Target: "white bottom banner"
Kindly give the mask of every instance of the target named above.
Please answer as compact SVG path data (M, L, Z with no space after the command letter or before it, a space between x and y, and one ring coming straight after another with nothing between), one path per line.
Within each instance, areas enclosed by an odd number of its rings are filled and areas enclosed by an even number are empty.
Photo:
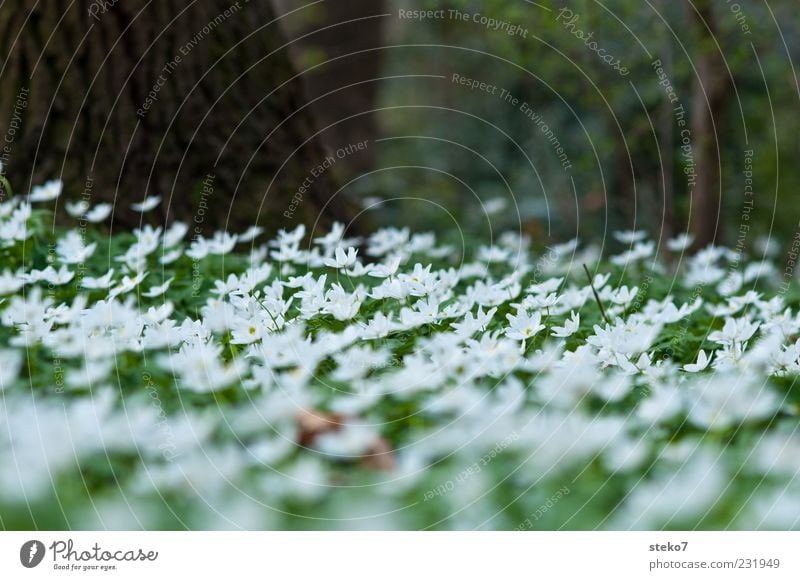
M4 532L0 534L0 578L162 578L197 573L204 579L219 576L230 578L312 578L335 579L510 578L543 574L547 577L572 577L581 574L619 579L663 578L800 579L799 532L341 532Z

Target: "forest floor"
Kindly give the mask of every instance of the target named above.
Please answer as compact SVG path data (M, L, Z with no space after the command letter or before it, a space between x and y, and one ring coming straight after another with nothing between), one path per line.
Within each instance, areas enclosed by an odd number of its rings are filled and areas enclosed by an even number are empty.
M778 251L753 257L715 246L689 256L687 237L670 241L668 252L639 232L617 232L621 253L602 257L596 245L577 240L541 249L513 232L474 248L448 247L431 234L387 227L363 239L347 239L341 226L310 242L302 226L266 241L258 228L201 238L182 223L107 236L100 228L111 208L68 205L76 226L54 229L46 204L60 195L60 184L53 182L0 204L0 524L3 528L494 529L787 529L800 527L800 446L797 378L800 367L800 292Z

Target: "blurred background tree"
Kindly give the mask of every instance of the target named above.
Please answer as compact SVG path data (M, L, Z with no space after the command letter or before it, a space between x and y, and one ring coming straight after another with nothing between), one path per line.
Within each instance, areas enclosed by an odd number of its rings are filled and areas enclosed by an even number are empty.
M779 0L766 3L638 1L619 0L609 3L586 0L529 2L522 0L388 0L373 7L383 35L371 38L380 52L382 76L376 103L380 110L375 127L374 172L348 186L354 193L386 200L374 211L385 223L406 223L447 231L456 223L481 231L517 225L539 237L600 236L610 228L643 228L664 238L690 230L700 246L712 241L735 244L746 225L748 246L762 233L795 231L798 219L792 201L800 180L793 158L798 150L798 86L794 63L800 54L795 1ZM453 73L505 90L526 104L548 131L510 102L490 93L452 82ZM444 15L425 19L401 18L399 10L444 10ZM509 35L510 28L487 29L483 17L526 30ZM752 196L746 193L747 151L752 151ZM601 57L611 55L629 72L624 76ZM570 160L567 170L555 150L555 138ZM498 198L507 202L490 204L487 218L480 203ZM324 51L315 51L316 63L324 63ZM322 12L332 4L324 1L313 8ZM451 8L469 17L454 18Z

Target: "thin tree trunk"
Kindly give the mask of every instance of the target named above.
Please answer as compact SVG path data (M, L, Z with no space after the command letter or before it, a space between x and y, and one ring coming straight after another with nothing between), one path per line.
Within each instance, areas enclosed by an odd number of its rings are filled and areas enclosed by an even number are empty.
M721 161L720 133L728 99L729 85L723 59L714 41L717 34L716 21L711 0L691 0L689 8L691 23L697 38L699 55L695 60L697 72L693 82L691 120L694 160L696 172L696 182L691 194L691 230L695 237L695 246L699 248L716 241L721 224L721 210L722 184L720 171Z
M375 148L372 142L378 135L376 114L369 112L377 107L378 90L381 85L380 76L384 43L386 0L328 0L289 15L282 21L289 31L295 31L299 40L292 45L292 53L299 69L310 69L304 78L314 114L320 125L327 128L323 134L323 141L330 151L365 141L371 142L367 147L342 159L339 169L346 168L347 177L372 170L375 160ZM305 0L273 0L279 13L284 14L308 4Z
M329 171L311 172L327 158L302 90L302 81L297 78L271 4L267 1L195 0L187 3L140 0L84 3L55 0L6 0L0 11L0 82L0 131L16 126L6 164L9 178L19 190L54 177L65 182L64 198L115 202L115 224L137 226L141 218L129 206L149 195L164 195L161 218L179 218L205 229L227 227L234 229L257 223L273 229L323 219L348 220L354 212L342 197L331 198L335 188ZM20 122L15 123L19 89L28 91Z
M661 174L663 179L662 186L663 221L663 238L668 239L674 237L678 231L676 216L674 184L674 121L673 104L669 98L664 98L658 117L659 137L659 147L662 158ZM673 68L673 49L671 37L665 36L662 59L664 69L669 79L674 79ZM660 8L664 14L667 9L667 0L662 0Z

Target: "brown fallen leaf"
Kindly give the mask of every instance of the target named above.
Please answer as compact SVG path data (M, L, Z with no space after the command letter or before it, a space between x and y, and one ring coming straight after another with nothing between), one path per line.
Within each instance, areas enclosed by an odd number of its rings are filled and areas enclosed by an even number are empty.
M372 469L383 471L392 471L395 466L395 460L392 448L386 439L379 436L367 451L367 453L363 458L364 465Z
M304 410L297 415L296 419L299 429L298 440L299 444L305 447L311 446L319 435L333 431L338 431L344 422L345 418L338 414L332 414L314 410Z
M304 447L313 447L316 440L322 434L339 431L351 418L335 413L328 413L312 409L308 409L299 413L296 417L297 424L299 428L298 435L298 443ZM387 440L382 437L378 436L361 458L362 464L368 468L383 471L391 471L395 465L395 460L392 447Z

